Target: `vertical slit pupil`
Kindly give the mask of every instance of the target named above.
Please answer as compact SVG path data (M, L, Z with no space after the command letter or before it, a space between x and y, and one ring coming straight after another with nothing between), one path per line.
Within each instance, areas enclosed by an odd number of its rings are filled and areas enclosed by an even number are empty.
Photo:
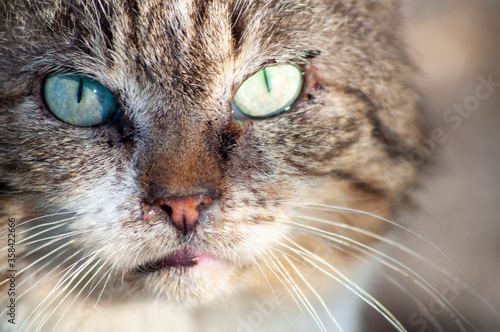
M79 86L78 88L77 99L77 103L80 103L82 98L83 86L83 80L84 79L80 78Z
M270 92L270 88L269 83L267 78L266 69L265 67L263 70L263 72L264 78L268 94Z

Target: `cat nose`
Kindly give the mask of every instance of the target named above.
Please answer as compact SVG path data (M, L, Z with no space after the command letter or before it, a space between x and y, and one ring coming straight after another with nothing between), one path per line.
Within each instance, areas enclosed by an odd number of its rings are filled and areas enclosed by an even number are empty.
M207 207L212 201L211 197L203 195L195 195L197 196L181 197L169 197L163 198L154 203L159 206L165 211L166 211L173 225L182 233L186 235L194 231L199 221L199 217L200 211Z

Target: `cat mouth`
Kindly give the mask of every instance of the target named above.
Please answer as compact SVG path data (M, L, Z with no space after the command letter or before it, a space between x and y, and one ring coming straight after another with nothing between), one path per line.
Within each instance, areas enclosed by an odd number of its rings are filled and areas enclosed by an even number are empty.
M200 265L205 265L210 264L216 261L220 263L220 260L204 252L188 247L184 247L175 251L168 255L157 260L151 261L141 265L137 269L143 273L152 273L166 269L185 268L191 268Z

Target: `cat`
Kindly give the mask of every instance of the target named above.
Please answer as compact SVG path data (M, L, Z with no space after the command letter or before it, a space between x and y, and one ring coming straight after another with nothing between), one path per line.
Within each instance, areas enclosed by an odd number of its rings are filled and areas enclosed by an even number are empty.
M117 1L95 0L13 1L0 3L0 209L6 264L2 265L2 331L127 331L264 330L262 317L269 318L279 311L296 305L311 316L319 331L340 327L340 319L320 293L346 287L385 317L396 330L407 330L386 308L350 279L353 262L377 256L380 243L393 244L384 234L399 226L392 221L393 212L411 204L410 194L428 157L425 151L426 131L421 95L415 85L416 71L398 34L397 4L389 1L325 0L310 1L178 0Z

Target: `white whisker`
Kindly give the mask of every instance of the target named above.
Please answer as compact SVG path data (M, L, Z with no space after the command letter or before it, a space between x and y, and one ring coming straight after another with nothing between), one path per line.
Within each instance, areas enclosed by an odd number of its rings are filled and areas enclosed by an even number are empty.
M39 224L35 226L28 228L25 229L16 233L16 235L21 235L26 233L30 233L37 229L53 226L49 229L45 230L42 232L34 233L31 237L37 236L44 233L65 225L67 225L68 221L76 220L76 217L72 217L68 218L56 221ZM30 238L25 238L22 240L27 240Z
M91 263L95 257L84 264L72 274L70 279L66 284L52 300L46 304L44 308L39 311L37 316L34 317L35 321L42 313L46 314L44 318L35 332L41 331L40 330L62 304L64 301L73 291L85 278L99 263L98 260L89 270L88 268L86 272L82 277L81 274ZM45 312L50 309L49 306L59 297L66 292L66 294L63 298L59 300L59 304L57 304L53 310L47 315ZM79 278L75 285L68 291L68 289L73 283L77 278ZM84 287L80 290L83 291Z
M370 294L354 283L337 269L320 257L312 253L287 237L283 238L298 248L298 250L282 243L280 244L284 247L299 255L310 264L351 291L366 303L371 306L384 317L399 331L404 332L406 330L398 320L378 301ZM319 266L319 265L307 258L308 257L326 266L338 275L339 277L333 275Z
M281 304L278 297L267 276L263 270L258 262L255 262L254 265L255 266L258 268L272 293L275 299L280 306L281 308ZM265 258L261 257L260 256L261 261L265 261Z
M294 206L305 207L314 210L349 213L366 215L387 223L397 228L405 231L416 237L424 242L430 246L434 249L441 255L450 263L464 276L466 276L461 269L455 264L451 258L438 247L430 241L421 235L412 230L386 218L377 215L373 213L361 210L344 207L336 206L331 206L322 204L306 203L295 203Z
M96 276L106 265L102 262L97 260L95 265L88 269L87 273L81 277L79 282L75 284L75 285L66 295L48 316L49 318L56 312L58 308L65 300L78 286L80 282L84 280L91 271L99 264L100 264L99 268L94 273L85 284L81 287L79 292L75 295L73 301L68 305L66 310L61 314L58 320L54 326L53 330L57 329L56 328L69 310L81 294L88 286L92 282ZM96 285L92 288L84 299L80 303L81 306L92 292L98 284L105 276L107 274L104 274Z
M272 260L270 260L272 264L273 263L274 267L269 264L268 260L264 259L263 261L270 270L276 277L280 283L284 286L287 291L292 298L292 299L296 304L303 314L304 314L304 312L301 305L296 298L296 296L289 287L287 283L286 284L282 278L286 278L282 273L278 267L276 266ZM278 271L281 275L281 277L277 275Z
M22 222L16 225L16 228L19 228L25 226L25 225L34 221L42 220L45 218L51 218L67 214L75 214L75 212L57 212L59 213L55 213L47 215L39 216ZM1 231L0 234L3 234L8 232L8 229ZM6 238L6 236L2 237L0 237L0 239Z
M65 238L67 237L79 235L91 232L94 230L81 230L79 231L73 231L46 237L45 238L39 239L26 243L23 242L25 241L19 241L21 242L17 244L19 245L29 246L31 245L49 240L61 238Z
M272 252L270 253L274 259L274 262L279 265L280 269L284 274L286 279L292 287L303 305L310 315L314 320L320 329L322 331L327 332L326 328L318 315L316 311L310 302L292 277L287 270Z
M282 255L285 260L290 264L295 271L296 273L308 287L313 293L321 304L331 319L338 329L338 330L342 332L344 331L332 314L329 309L328 307L322 298L306 279L302 274L286 255Z
M46 295L45 299L40 302L34 309L20 327L20 332L26 324L30 321L31 317L33 317L33 321L37 319L41 314L59 295L54 298L42 309L42 308L50 298L68 279L76 277L84 269L90 264L95 256L95 253L92 258L90 255L81 258L63 270L62 272L66 271L60 280L56 284L52 290ZM73 270L78 264L84 260L88 260L84 263L74 271ZM68 288L71 283L71 280L70 283L64 287L62 291Z
M389 256L364 244L344 236L339 235L316 229L316 231L309 231L324 238L342 245L348 246L357 250L372 258L405 277L413 281L419 288L423 290L432 298L437 301L450 316L452 318L456 321L458 326L464 331L464 328L460 321L456 320L457 315L470 325L473 327L463 315L443 296L428 282L417 273L400 262ZM385 260L376 256L379 255L393 262L402 267L405 271L404 271ZM298 224L299 226L308 227L308 226ZM370 253L371 251L377 255L375 255Z
M50 252L31 263L27 266L22 269L15 274L18 276L20 275L29 269L33 266L37 264L41 261L52 255L58 251L70 245L71 243L71 241L68 242L56 248ZM0 283L0 285L4 284L6 282L4 279L4 281Z
M348 213L357 213L370 216L388 223L398 228L406 231L423 241L437 251L443 257L461 274L463 278L457 276L445 268L435 263L409 248L387 238L366 230L344 224L318 218L305 216L298 217L307 220L319 222L361 233L368 236L390 245L406 253L423 262L448 277L456 280L464 286L468 288L469 292L491 312L500 325L500 314L492 304L474 287L470 283L462 278L468 279L461 269L454 263L452 259L434 244L419 234L386 218L381 217L369 212L349 208L310 203L294 203L294 205L323 211L341 212L344 211Z
M45 275L43 278L39 279L32 285L27 289L22 292L17 298L17 301L21 299L26 295L33 289L37 287L40 283L44 282L49 281L56 277L60 274L64 272L64 271L65 270L61 271L57 274L49 278L49 275ZM61 255L65 252L59 254L50 261L46 263L46 264L35 271L26 276L23 281L19 283L18 287L21 288L26 283L30 281L32 277L36 275L38 272L42 270ZM73 257L77 255L82 251L80 250L74 253L63 261L59 263L59 267L65 263ZM1 314L4 315L7 310L8 309L4 309Z
M110 278L113 272L113 268L111 266L108 273L108 276L103 286L99 295L96 300L96 302L94 306L94 309L97 308L99 302L102 296L104 291L106 288Z

